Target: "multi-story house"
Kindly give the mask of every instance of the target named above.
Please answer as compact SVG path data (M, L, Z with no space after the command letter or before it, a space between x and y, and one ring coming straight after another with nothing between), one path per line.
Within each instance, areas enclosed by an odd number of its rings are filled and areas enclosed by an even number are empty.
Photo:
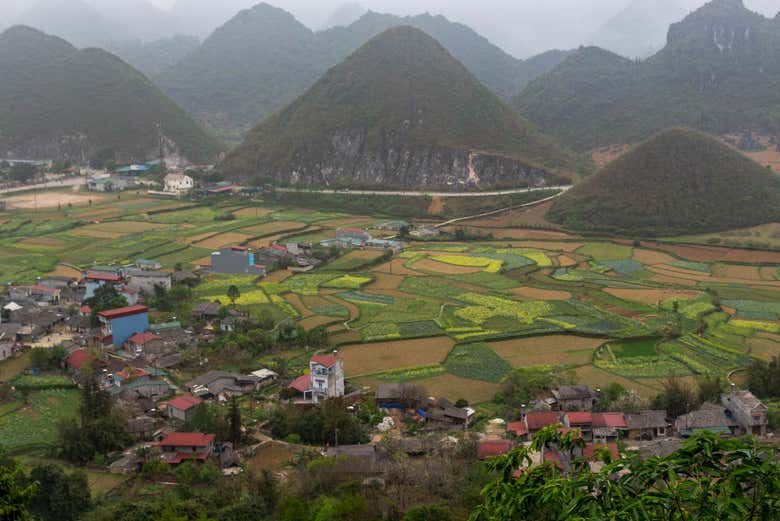
M311 358L309 364L309 374L305 374L291 383L289 387L298 391L303 394L304 401L316 404L326 399L344 396L345 392L343 360L336 354L331 355L317 355Z
M101 324L102 342L106 344L110 343L117 347L122 346L135 334L146 332L149 328L148 307L140 305L136 305L97 313Z

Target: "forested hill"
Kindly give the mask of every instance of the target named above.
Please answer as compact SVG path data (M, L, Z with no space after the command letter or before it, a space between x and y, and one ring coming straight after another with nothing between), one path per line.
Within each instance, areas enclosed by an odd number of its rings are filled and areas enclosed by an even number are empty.
M592 48L580 49L557 67L530 83L514 101L515 108L543 130L575 149L587 150L606 145L637 142L664 128L683 125L718 135L745 129L770 134L780 131L780 25L780 17L769 19L748 10L740 0L714 0L670 27L667 45L654 56L642 62L634 62L610 53Z
M213 159L221 149L219 143L207 134L180 108L140 73L113 55L98 49L78 50L65 41L25 26L15 26L0 34L0 157L68 158L82 162L98 154L121 161L140 161L158 156L158 123L165 137L168 152L179 153L190 160L199 162Z
M713 138L697 131L682 129L671 129L659 133L630 151L572 189L555 202L547 217L572 229L616 233L627 235L671 235L726 230L780 221L780 177Z
M283 182L325 186L424 188L458 189L506 186L537 186L557 181L555 174L574 171L576 157L552 140L536 131L483 85L435 40L419 29L404 26L390 29L371 40L339 65L333 68L304 95L250 132L244 143L230 154L222 166L227 173L241 177L264 176Z
M287 12L266 4L260 4L250 9L242 11L204 41L199 49L156 78L157 83L175 100L200 121L236 142L241 140L244 132L275 111L280 109L304 92L330 68L336 65L369 40L390 27L405 25L417 27L435 38L487 86L500 96L509 99L533 78L558 64L568 53L557 51L546 53L540 59L524 61L513 58L465 25L453 23L440 16L423 15L405 18L369 12L348 27L337 27L317 33L311 31Z

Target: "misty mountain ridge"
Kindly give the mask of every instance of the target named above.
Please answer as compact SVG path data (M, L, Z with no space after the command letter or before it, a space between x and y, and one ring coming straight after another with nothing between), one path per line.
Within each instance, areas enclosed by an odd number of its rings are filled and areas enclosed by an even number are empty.
M407 26L390 28L372 39L341 63L326 73L308 92L252 130L243 144L230 153L220 168L229 174L243 179L257 177L272 178L278 182L309 186L331 186L459 189L515 186L540 186L560 180L559 174L572 173L577 159L524 121L483 85L437 41L419 29Z
M580 150L615 144L638 142L664 127L685 126L716 134L750 130L773 135L780 132L780 92L776 87L780 77L780 16L770 19L747 9L741 0L713 0L669 28L667 46L644 62L635 62L606 51L583 47L554 69L530 83L514 101L516 108L529 119L570 146Z
M158 127L160 123L165 143L165 152L199 162L212 160L221 149L220 145L197 126L189 116L139 72L106 51L94 48L79 50L64 40L25 26L15 26L0 34L0 157L49 158L65 158L83 162L97 156L122 162L141 161L157 157L159 148Z
M157 77L156 81L168 94L206 126L218 131L230 140L240 141L243 133L264 118L283 107L307 89L331 67L337 64L370 39L389 28L400 25L412 25L428 33L442 44L486 85L500 96L507 99L535 76L560 62L567 54L563 52L552 52L537 60L520 61L512 57L466 26L451 22L441 16L421 15L403 18L392 15L369 12L348 27L338 27L315 33L294 18L290 13L267 4L259 4L252 8L242 11L203 42L200 48Z

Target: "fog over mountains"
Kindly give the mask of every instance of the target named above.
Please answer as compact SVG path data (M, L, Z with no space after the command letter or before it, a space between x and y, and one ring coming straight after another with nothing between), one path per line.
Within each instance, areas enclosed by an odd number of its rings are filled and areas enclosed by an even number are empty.
M464 0L317 0L274 0L272 4L290 12L305 25L314 30L351 23L367 9L399 15L440 14L455 22L464 23L516 57L525 58L550 49L571 49L586 44L601 45L618 54L647 56L664 45L668 25L703 4L705 0L599 0L595 3L576 0L551 0L543 3L532 0L486 0L479 2ZM255 0L3 0L0 4L0 29L21 22L67 39L78 46L105 45L108 41L143 40L150 41L179 34L196 36L204 39L243 9L257 4ZM779 0L746 0L746 6L772 18L780 8Z

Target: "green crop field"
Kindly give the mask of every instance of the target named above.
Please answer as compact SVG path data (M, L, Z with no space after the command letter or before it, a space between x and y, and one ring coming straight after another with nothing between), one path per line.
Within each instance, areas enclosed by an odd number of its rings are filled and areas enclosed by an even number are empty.
M31 393L28 398L28 405L23 405L13 413L0 416L0 439L4 448L12 451L35 447L47 446L56 440L58 423L62 420L76 415L78 406L79 394L77 390L54 389L35 392Z
M776 350L765 337L780 334L780 267L766 261L751 266L751 254L744 254L736 265L733 258L686 258L684 248L677 255L597 239L553 238L482 240L471 242L411 242L400 256L387 261L378 250L343 252L337 260L304 274L272 274L266 281L250 276L207 276L193 289L192 302L218 300L227 305L227 289L235 284L241 294L235 304L255 317L270 316L276 321L302 322L306 328L333 323L333 346L361 342L362 365L368 367L374 346L377 356L390 357L387 345L403 341L404 353L377 367L381 372L371 375L371 382L419 380L436 389L453 389L469 400L469 385L481 400L512 367L549 367L554 371L576 370L584 382L600 386L609 375L647 395L660 377L726 373ZM378 223L395 216L362 214L358 217L324 207L314 211L243 199L203 203L162 200L126 193L120 199L96 197L91 205L70 208L9 211L0 218L0 283L32 283L40 276L99 263L119 266L139 258L158 259L165 269L195 269L207 261L214 245L223 240L254 243L251 234L277 229L280 244L296 234L311 241L334 237L336 228L349 222ZM26 423L13 431L21 444L32 443L38 419L58 414L40 401L22 415ZM411 356L412 368L402 359L424 348L429 338L453 347L442 357ZM658 342L670 328L681 331L678 338ZM0 435L5 435L10 427L0 421ZM347 365L347 377L361 374ZM47 430L42 426L38 437L45 440ZM33 393L38 400L48 395Z

